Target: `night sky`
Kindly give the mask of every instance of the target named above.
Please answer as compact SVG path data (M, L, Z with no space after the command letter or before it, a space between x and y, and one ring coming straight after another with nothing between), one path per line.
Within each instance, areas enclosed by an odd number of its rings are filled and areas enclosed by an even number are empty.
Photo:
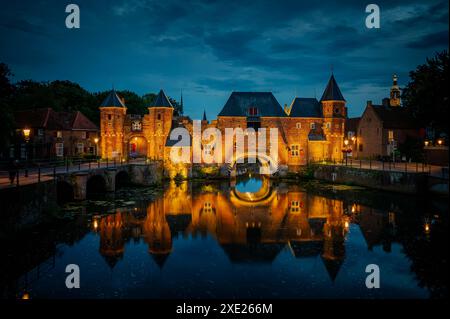
M392 73L398 73L400 86L408 83L408 72L434 53L448 48L448 1L335 1L325 0L295 1L251 0L183 1L179 0L163 1L136 0L132 1L9 1L1 0L0 19L0 61L8 64L15 75L14 80L31 79L43 81L72 80L92 92L107 90L114 86L118 90L128 89L140 94L164 89L169 96L178 99L182 89L186 113L195 119L200 118L205 108L209 119L216 117L232 91L272 91L281 105L290 104L295 96L321 98L332 69L347 103L350 116L360 115L368 99L378 103L389 94ZM365 25L365 6L370 3L379 4L381 11L381 29L367 29ZM79 4L81 12L81 29L67 29L65 25L65 6L70 3Z

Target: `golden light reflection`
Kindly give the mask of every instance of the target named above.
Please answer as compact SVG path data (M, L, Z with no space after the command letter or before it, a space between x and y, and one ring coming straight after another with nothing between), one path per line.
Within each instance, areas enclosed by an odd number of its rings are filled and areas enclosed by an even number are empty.
M112 267L122 258L127 242L131 240L144 240L148 246L148 252L161 268L170 259L169 255L173 253L172 241L175 236L203 236L207 234L215 239L226 251L230 246L229 257L234 260L241 258L240 249L246 249L250 240L253 245L276 245L280 247L288 245L294 255L301 254L303 245L321 245L322 259L335 261L344 258L344 239L350 225L349 219L344 213L344 205L343 201L307 193L299 189L276 189L267 184L262 199L250 202L241 198L228 188L204 185L199 189L193 189L189 183L183 182L180 184L170 183L166 189L163 196L148 204L146 215L132 213L136 208L106 216L100 219L94 228L98 228L100 236L100 253ZM259 254L267 253L267 249L254 249L247 258L260 258Z
M30 299L30 295L27 293L25 293L23 294L21 299L23 300L27 300Z

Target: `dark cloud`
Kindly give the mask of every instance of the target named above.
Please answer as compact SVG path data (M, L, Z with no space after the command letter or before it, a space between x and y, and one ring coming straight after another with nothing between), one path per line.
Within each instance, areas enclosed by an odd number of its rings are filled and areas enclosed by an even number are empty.
M333 1L265 0L184 0L124 0L111 2L107 0L77 0L81 10L81 30L69 30L64 27L65 3L54 0L30 1L4 2L0 16L0 60L9 64L18 78L34 78L40 80L65 79L76 81L91 91L105 90L113 83L122 88L144 93L164 87L169 94L177 95L184 87L187 107L194 117L201 116L202 110L196 110L197 99L208 104L209 115L219 112L230 90L273 90L282 104L291 101L295 92L306 96L321 95L332 68L349 105L350 114L360 114L366 100L378 100L387 95L392 73L400 74L400 84L407 83L407 73L437 51L448 48L448 2L437 0L377 0L381 10L381 29L367 29L364 24L366 3L356 0Z
M415 40L411 42L406 46L409 48L417 49L430 48L434 48L448 46L449 33L448 30L442 30L444 31L440 31L429 34L424 35Z

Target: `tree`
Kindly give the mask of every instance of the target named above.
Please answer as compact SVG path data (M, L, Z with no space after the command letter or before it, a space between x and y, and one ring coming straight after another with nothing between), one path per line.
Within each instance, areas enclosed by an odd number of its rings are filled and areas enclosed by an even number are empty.
M403 90L402 98L404 106L410 109L412 113L422 126L432 128L438 133L442 132L448 135L448 128L447 124L449 113L449 99L448 95L449 79L448 71L449 55L447 50L437 54L432 58L428 58L426 63L417 67L416 70L410 72L410 76L411 80Z
M14 92L14 87L11 83L10 78L13 76L8 66L4 63L0 63L0 124L0 154L6 151L6 149L9 144L13 127L13 118L11 106L11 98Z

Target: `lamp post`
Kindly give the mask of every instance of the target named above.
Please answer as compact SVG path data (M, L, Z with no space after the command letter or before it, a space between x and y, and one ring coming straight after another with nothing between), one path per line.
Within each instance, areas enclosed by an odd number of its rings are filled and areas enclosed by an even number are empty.
M95 156L98 156L98 146L99 138L95 137L97 138L94 138L95 146Z
M345 161L347 167L348 157L348 145L349 143L348 139L346 139L344 140L345 150L344 148L345 156Z
M23 130L23 134L25 141L26 145L25 143L25 177L28 177L28 142L29 144L31 130L28 128L24 128Z

